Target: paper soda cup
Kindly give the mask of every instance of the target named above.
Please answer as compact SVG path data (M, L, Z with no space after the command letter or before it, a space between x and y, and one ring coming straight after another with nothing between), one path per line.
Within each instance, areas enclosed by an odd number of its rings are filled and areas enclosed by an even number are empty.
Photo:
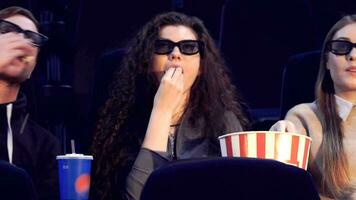
M94 158L91 156L80 154L67 154L65 155L60 155L56 157L58 161L58 168L60 188L60 200L88 200L90 186L90 182L91 162Z

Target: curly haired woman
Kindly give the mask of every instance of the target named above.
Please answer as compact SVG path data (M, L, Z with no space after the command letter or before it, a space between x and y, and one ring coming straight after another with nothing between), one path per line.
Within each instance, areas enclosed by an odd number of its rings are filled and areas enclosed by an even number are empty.
M237 98L236 92L228 76L226 67L223 60L214 44L214 42L200 19L175 12L170 12L158 15L146 24L131 42L128 47L127 53L121 65L114 77L109 98L103 108L97 127L92 148L95 159L94 166L92 192L92 199L139 199L143 185L152 171L173 160L220 156L220 150L217 137L226 133L243 130L249 125L242 104Z

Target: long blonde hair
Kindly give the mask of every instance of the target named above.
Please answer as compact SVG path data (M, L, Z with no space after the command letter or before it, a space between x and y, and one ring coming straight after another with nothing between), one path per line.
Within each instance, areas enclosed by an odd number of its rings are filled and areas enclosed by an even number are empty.
M356 15L348 15L339 20L331 29L327 35L324 42L322 52L319 72L316 84L315 93L318 107L321 111L321 121L323 129L323 137L318 157L320 158L320 168L321 173L320 182L320 193L337 198L342 198L342 196L349 192L351 188L351 184L348 169L348 161L344 149L343 142L344 132L342 126L342 119L339 117L334 95L335 94L334 85L330 72L326 67L328 59L329 52L325 44L333 38L337 31L349 24L356 23Z

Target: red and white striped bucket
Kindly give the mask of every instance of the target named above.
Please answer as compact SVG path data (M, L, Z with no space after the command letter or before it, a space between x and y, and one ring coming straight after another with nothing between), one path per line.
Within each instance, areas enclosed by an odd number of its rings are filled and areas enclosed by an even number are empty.
M223 157L248 157L266 159L272 159L286 163L295 166L299 167L306 170L308 161L311 142L311 138L304 135L292 133L283 132L267 131L250 131L246 132L239 132L227 134L219 137L220 145L221 149L221 153Z

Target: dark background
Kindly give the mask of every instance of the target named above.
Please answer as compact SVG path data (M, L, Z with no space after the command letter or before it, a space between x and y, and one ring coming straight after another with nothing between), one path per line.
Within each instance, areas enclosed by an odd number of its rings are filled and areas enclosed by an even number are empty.
M221 50L228 64L234 82L248 104L252 118L257 121L268 119L275 120L279 119L282 78L283 68L289 58L296 54L320 49L324 37L333 24L345 14L356 13L356 0L350 0L115 0L102 0L98 1L80 0L0 0L0 8L16 5L30 9L41 23L41 32L50 37L49 43L42 48L38 64L31 80L26 82L23 88L28 97L32 118L48 129L61 140L63 151L69 150L68 145L69 139L75 138L77 149L82 152L87 152L91 141L94 118L97 108L101 103L106 84L110 81L112 69L104 69L102 59L107 57L105 53L114 51L120 55L128 39L132 37L141 26L155 15L162 12L173 10L196 16L202 19ZM304 77L300 77L301 83Z

